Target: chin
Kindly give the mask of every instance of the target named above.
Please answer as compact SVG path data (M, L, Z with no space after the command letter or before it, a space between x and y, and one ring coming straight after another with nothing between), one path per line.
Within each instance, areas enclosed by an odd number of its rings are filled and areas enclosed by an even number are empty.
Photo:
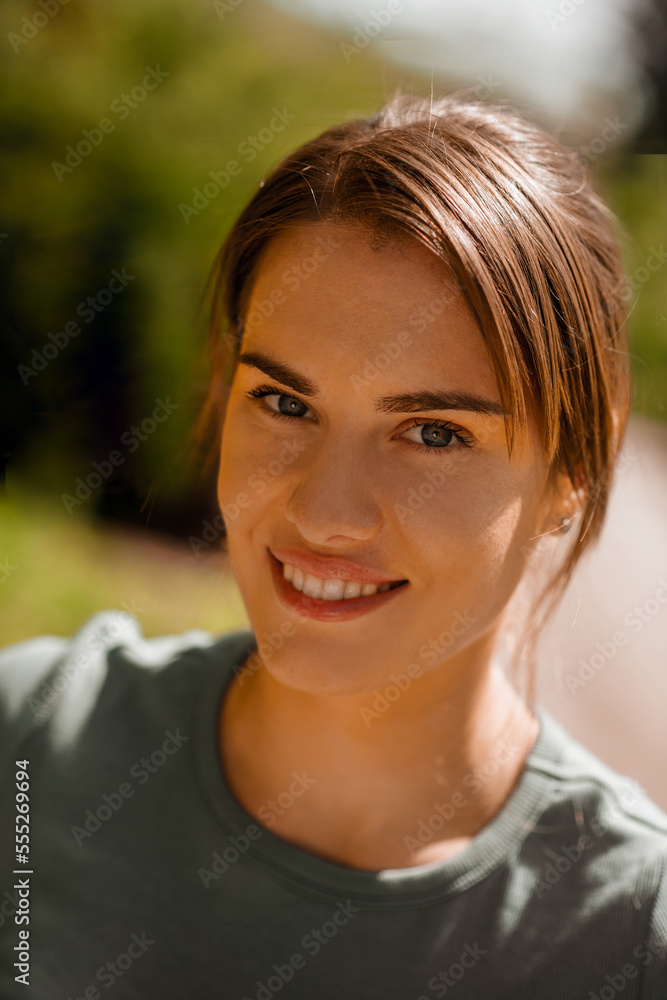
M281 655L277 653L264 661L265 668L274 680L288 687L311 695L336 696L351 696L366 693L372 693L376 684L376 678L364 678L358 668L362 665L353 663L347 658L344 668L340 662L327 663L327 658L318 653L300 654L290 650Z

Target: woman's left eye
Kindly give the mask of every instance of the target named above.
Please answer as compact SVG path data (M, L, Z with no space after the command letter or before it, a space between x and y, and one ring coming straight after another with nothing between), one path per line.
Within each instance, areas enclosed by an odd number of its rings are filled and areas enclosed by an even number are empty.
M450 447L452 440L456 440L459 446L469 448L473 446L473 439L465 434L463 429L446 421L434 420L414 422L403 434L416 430L420 441L408 440L409 444L421 451L432 452L438 452L457 450L457 447ZM424 428L428 429L426 433L421 433ZM424 443L427 440L429 444Z
M465 433L463 429L446 421L436 420L414 421L412 425L398 437L403 437L410 431L416 430L421 441L404 438L410 446L424 452L445 452L455 450L462 446L468 448L473 446L474 440ZM277 409L267 403L261 405L272 416L279 419L301 419L310 409L299 399L283 392L277 386L263 385L246 392L245 397L258 400L264 397L274 397L278 400ZM287 412L280 409L281 400L287 401L285 404ZM422 428L427 428L429 433L422 434ZM452 448L452 441L457 441L456 445Z

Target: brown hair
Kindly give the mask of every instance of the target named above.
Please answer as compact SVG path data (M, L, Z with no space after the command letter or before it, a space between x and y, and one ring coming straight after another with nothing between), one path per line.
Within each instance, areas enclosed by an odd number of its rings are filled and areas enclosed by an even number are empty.
M630 382L625 325L627 317L626 283L613 228L616 219L594 190L592 180L578 156L510 106L468 101L456 94L431 101L398 93L377 115L333 126L283 159L262 183L223 242L206 287L212 299L209 351L212 377L197 430L199 439L210 442L209 461L218 454L227 396L242 339L245 309L258 263L269 239L297 222L364 223L379 240L415 238L450 265L484 336L506 411L510 455L516 426L526 422L526 399L536 415L550 476L564 472L577 490L578 514L567 552L533 606L531 656L539 627L537 609L553 611L581 554L600 535L615 462L625 429L630 402Z

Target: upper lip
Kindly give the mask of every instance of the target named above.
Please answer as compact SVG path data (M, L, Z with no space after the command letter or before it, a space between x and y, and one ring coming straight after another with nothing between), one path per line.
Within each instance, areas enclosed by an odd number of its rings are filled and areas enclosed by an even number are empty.
M352 580L379 585L385 583L392 583L405 578L390 577L378 571L343 558L336 556L322 557L299 549L271 547L269 551L281 562L289 564L300 569L305 573L324 579L333 579Z

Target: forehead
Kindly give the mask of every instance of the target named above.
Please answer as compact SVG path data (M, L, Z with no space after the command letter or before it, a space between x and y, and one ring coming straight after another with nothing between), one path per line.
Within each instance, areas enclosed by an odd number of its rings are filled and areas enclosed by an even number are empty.
M284 360L298 360L316 378L323 377L324 362L335 363L341 374L361 375L365 366L384 354L392 362L381 372L385 379L404 384L408 374L451 388L470 389L470 383L499 400L496 380L481 331L448 264L413 239L377 243L368 229L359 225L338 226L326 223L296 226L272 238L261 257L247 305L243 338L244 349L264 350Z

